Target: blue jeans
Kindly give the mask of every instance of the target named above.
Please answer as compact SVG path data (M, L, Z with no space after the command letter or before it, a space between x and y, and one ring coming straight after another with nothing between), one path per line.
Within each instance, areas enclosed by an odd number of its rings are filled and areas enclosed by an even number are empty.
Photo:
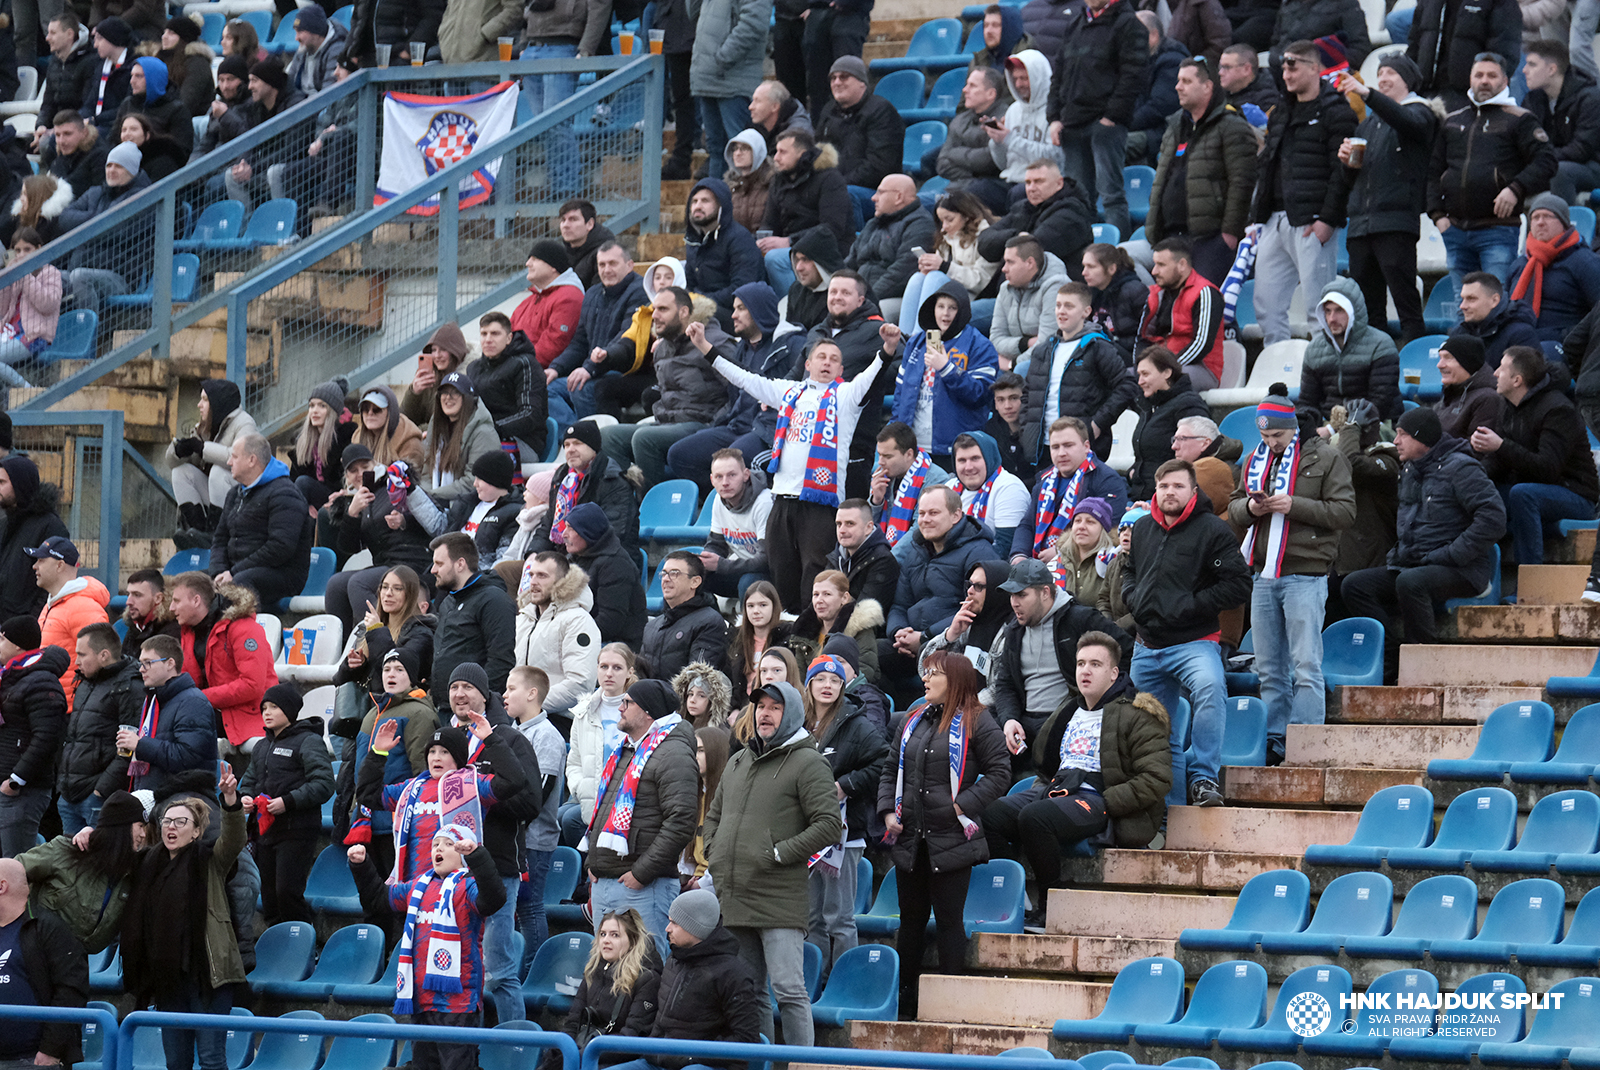
M226 1030L198 1030L163 1027L160 1033L168 1070L189 1070L197 1064L203 1070L227 1070ZM230 1015L232 1007L232 989L229 985L215 989L199 985L192 977L186 976L177 991L155 1001L157 1011L173 1013Z
M647 487L660 483L669 477L667 470L667 452L673 444L706 427L698 421L684 421L676 423L638 426L621 424L606 428L602 432L603 447L607 455L618 462L624 470L631 464L637 464L642 471Z
M1268 745L1283 749L1286 724L1324 724L1327 700L1321 664L1323 655L1322 630L1327 594L1327 575L1291 575L1269 580L1258 574L1254 580L1250 617L1262 700L1268 709Z
M72 836L85 827L96 826L103 800L92 793L77 803L69 802L64 796L57 799L57 807L65 835Z
M1415 15L1415 6L1401 10L1393 10L1385 17L1385 25L1391 37L1391 43L1403 45L1408 43L1409 35Z
M629 908L637 909L654 938L663 961L667 959L670 949L665 933L668 907L679 892L679 882L674 875L655 880L636 892L614 878L596 878L591 885L591 901L596 932L606 913L620 912Z
M1553 537L1558 531L1557 522L1564 519L1593 519L1596 514L1595 504L1559 485L1538 483L1520 483L1498 486L1506 506L1508 530L1511 536L1517 563L1536 565L1543 563L1544 539L1548 535Z
M1213 641L1198 640L1156 650L1136 642L1132 667L1132 678L1136 689L1152 694L1168 711L1176 708L1181 687L1189 690L1191 707L1190 744L1195 756L1188 769L1190 783L1201 778L1216 782L1219 770L1226 686L1219 645ZM1175 730L1169 740L1174 770L1182 767L1184 741Z
M482 944L485 980L484 996L495 1005L498 1022L525 1020L526 1015L520 982L522 962L512 959L512 935L518 911L517 899L520 879L514 876L501 878L505 886L506 902L502 908L485 919Z
M775 248L764 255L764 264L769 283L780 301L786 297L791 286L797 281L790 259L790 247Z
M543 137L551 190L558 193L571 193L577 191L579 165L577 144L570 120L559 125ZM525 77L522 88L531 113L537 115L571 97L576 92L577 76L574 72ZM574 58L578 50L575 45L540 44L527 46L521 54L521 59Z
M565 376L558 376L549 386L547 393L548 401L548 414L563 426L592 415L595 411L595 381L594 377L574 394L568 390Z
M1452 226L1442 234L1451 276L1459 295L1464 277L1472 272L1484 271L1504 281L1517 253L1518 230L1514 227L1491 226L1472 230ZM1460 310L1454 310L1458 319Z
M15 857L36 845L41 820L50 803L52 788L49 776L41 776L42 785L22 787L15 796L0 794L0 857Z
M573 800L561 805L558 812L562 845L576 847L583 837L586 827L583 817L581 804Z
M724 448L738 448L748 465L759 453L771 449L772 437L754 432L740 435L724 426L716 426L703 429L674 443L667 451L666 465L677 477L694 479L703 495L710 491L709 471L712 453Z
M1123 169L1127 148L1128 129L1122 125L1107 126L1097 120L1083 127L1063 128L1061 132L1061 148L1065 155L1068 171L1084 189L1093 205L1097 192L1107 221L1117 226L1122 236L1130 235L1132 228L1124 186Z
M553 854L551 850L525 849L525 868L529 878L519 883L516 904L517 924L525 939L524 955L518 971L518 977L525 976L535 954L548 937L548 926L544 901L545 888Z
M696 97L695 100L704 136L711 174L716 175L726 168L725 147L728 140L751 125L748 98L728 98Z

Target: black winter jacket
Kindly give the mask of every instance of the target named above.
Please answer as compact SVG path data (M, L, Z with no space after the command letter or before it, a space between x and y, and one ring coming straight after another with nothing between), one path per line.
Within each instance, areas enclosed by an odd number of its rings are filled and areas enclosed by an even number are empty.
M479 522L473 537L481 562L492 563L499 559L502 547L512 539L517 531L517 518L524 505L522 489L514 486L511 491L497 502ZM473 511L480 502L474 494L452 499L446 518L444 531L462 531Z
M148 267L140 254L154 237L153 215L144 211L116 230L115 234L92 240L72 251L70 263L73 268L88 267L114 271L131 280L141 277ZM118 206L126 199L148 188L152 181L144 171L139 171L128 184L118 187L104 185L102 168L102 183L86 189L60 216L57 223L65 233Z
M603 1035L648 1036L653 1028L659 1002L660 962L651 952L630 992L617 992L613 982L614 966L602 960L597 984L591 986L586 973L580 983L560 1030L576 1039L589 1030Z
M1136 380L1129 370L1124 352L1103 335L1092 333L1082 338L1058 381L1058 416L1075 416L1098 426L1100 433L1090 444L1097 456L1108 456L1111 448L1112 426L1123 410L1133 403L1138 392ZM1048 432L1044 425L1045 405L1050 388L1049 377L1059 336L1044 338L1030 351L1026 385L1021 440L1023 456L1038 464L1046 452Z
M593 614L603 643L623 642L636 650L642 642L646 618L646 596L642 585L639 555L624 548L613 529L596 542L589 544L582 553L570 555L572 562L583 568L588 575L594 602Z
M1113 0L1092 17L1086 6L1072 5L1062 28L1062 39L1058 50L1044 53L1052 58L1052 76L1046 117L1052 122L1061 122L1065 128L1080 128L1106 117L1119 125L1130 126L1138 98L1146 88L1149 59L1148 33L1136 16L1132 0ZM1043 48L1043 43L1036 37L1036 47Z
M1474 229L1498 226L1519 227L1525 200L1547 190L1559 166L1548 136L1532 113L1509 103L1509 94L1503 93L1492 103L1468 106L1448 114L1435 141L1430 165L1426 212L1436 221L1447 216L1451 225ZM1492 202L1503 188L1511 188L1520 199L1517 208L1506 217L1496 216Z
M70 533L56 511L60 498L59 487L45 482L29 500L19 502L11 508L0 510L0 622L21 614L38 618L48 596L36 583L32 567L33 561L24 551L37 547L52 536L68 537Z
M548 404L546 380L531 343L523 332L519 330L513 332L510 342L500 356L492 360L483 356L463 369L473 383L483 405L494 421L497 432L504 438L516 437L529 444L538 458L543 456L547 443L547 424Z
M623 547L630 552L638 546L638 503L633 484L628 480L618 462L602 453L597 454L580 482L574 507L591 501L600 505ZM554 509L547 511L530 543L529 554L558 548L550 537ZM558 489L570 471L569 467L564 461L552 472L551 487Z
M756 433L769 442L775 433L778 412L746 394L742 389L730 383L727 387L728 401L712 420L713 426L723 427L737 435ZM790 352L784 341L768 336L753 344L742 337L729 360L741 367L765 378L780 378L792 360Z
M630 326L637 310L651 301L645 293L642 276L630 271L612 288L598 282L586 291L572 339L565 350L552 361L550 367L562 379L580 367L587 367L591 374L597 374L601 370L589 361L594 348L604 348ZM614 370L626 372L632 368L619 368Z
M1133 617L1139 641L1156 650L1197 640L1219 631L1218 613L1242 605L1251 595L1252 579L1233 529L1218 515L1204 491L1197 491L1189 509L1168 528L1151 515L1138 520L1133 527L1130 550L1124 555L1123 599Z
M90 189L103 182L105 161L109 150L100 140L96 129L90 125L87 130L94 132L95 142L70 155L51 153L41 153L41 166L58 179L65 180L75 193Z
M1062 46L1068 24L1080 9L1080 4L1075 0L1028 0L1021 12L1025 34L1031 39L1030 47L1040 52L1051 61L1053 69Z
M727 623L718 609L714 598L702 590L676 607L668 607L651 619L645 627L639 653L648 661L650 678L669 681L690 662L704 662L719 670L724 667L728 640Z
M779 237L789 237L794 248L802 235L813 228L826 227L832 234L839 250L849 249L855 234L853 203L847 188L848 182L839 166L840 154L832 144L823 144L805 152L792 171L776 171L772 178L763 226Z
M855 693L842 694L838 710L816 745L831 767L835 780L846 794L846 839L867 837L869 828L869 819L876 816L879 785L888 757L888 745L883 728L864 712L862 699Z
M1503 403L1496 389L1494 369L1500 361L1497 354L1492 365L1487 362L1463 384L1444 385L1440 400L1432 406L1440 418L1445 434L1469 440L1473 430L1481 425L1497 431ZM1571 362L1573 356L1572 337L1584 325L1580 323L1569 335L1565 352L1567 360ZM1578 381L1578 397L1583 397L1583 380L1580 374ZM1600 395L1600 382L1596 382L1596 393Z
M979 562L1001 560L993 547L994 533L988 526L971 517L962 516L944 537L942 550L936 553L919 530L912 533L912 548L901 560L901 571L897 588L887 620L886 634L891 637L904 627L911 627L926 636L945 629L965 597L966 583L973 565Z
M882 606L893 605L901 570L900 565L882 532L875 528L864 543L851 555L837 544L828 556L829 567L843 572L848 576L851 596L856 603L874 599Z
M1054 710L1029 710L1022 664L1022 650L1025 630L1013 614L1000 630L1001 653L993 667L991 681L994 717L1002 724L1013 719L1022 725L1031 747L1046 718ZM1129 669L1133 648L1133 637L1093 606L1061 592L1070 600L1049 618L1059 669L1075 701L1081 696L1076 681L1076 657L1078 640L1088 631L1102 631L1116 639L1121 647L1119 666L1125 677Z
M1600 157L1600 90L1588 76L1576 67L1571 67L1566 73L1561 90L1553 106L1544 89L1529 90L1523 102L1549 136L1558 160L1591 163Z
M430 678L430 693L437 706L447 702L450 675L459 664L470 661L480 664L486 671L491 687L497 692L503 692L507 675L514 663L511 639L515 634L516 607L498 576L492 571L480 572L455 591L440 595L434 604L437 620L434 641L434 657Z
M845 266L859 272L867 282L869 295L879 302L902 297L910 277L917 271L917 257L912 248L931 251L936 244L937 228L932 214L916 199L889 216L875 215L866 221L846 257Z
M756 1043L770 1016L769 1001L763 993L759 995L756 981L740 953L737 939L720 923L704 940L690 947L673 947L661 974L658 1009L650 1037L677 1040ZM661 1055L656 1061L665 1070L680 1070L693 1062L719 1068L738 1065L727 1061Z
M160 798L169 793L188 771L215 769L219 723L217 712L185 671L158 688L144 690L144 699L155 698L159 709L156 733L139 739L133 757L150 765L144 776L130 776L131 790L150 789Z
M1578 399L1590 403L1600 399L1600 328L1600 306L1596 306L1575 326L1567 334L1563 341L1563 358L1575 380L1575 394Z
M505 789L504 803L485 811L483 840L501 877L517 877L525 865L523 850L527 823L537 817L542 807L544 775L532 742L514 727L496 699L490 699L487 716L495 727L474 765L480 774L502 778L499 783L522 785L516 790Z
M905 125L897 110L887 100L869 92L855 105L845 109L831 98L818 113L815 126L817 141L831 143L838 151L838 166L847 184L875 189L884 176L900 171ZM773 196L778 191L775 178Z
M1588 444L1586 429L1575 405L1565 394L1569 379L1559 364L1551 364L1549 373L1517 405L1506 399L1498 432L1503 440L1501 447L1483 458L1484 469L1496 484L1545 483L1561 486L1590 502L1600 500L1600 482Z
M371 693L381 692L381 666L388 652L396 646L414 655L425 678L432 663L436 619L432 614L424 613L409 618L401 628L398 645L387 626L380 626L366 631L367 659L359 668L351 668L346 660L341 661L334 679L335 686L354 681ZM330 735L342 735L337 720L330 728ZM413 681L414 685L420 687L424 681Z
M18 946L23 972L39 1006L82 1008L87 1004L89 985L87 957L82 945L63 921L47 910L35 907L29 902L18 935ZM69 1067L82 1059L81 1028L76 1022L41 1023L37 1051Z
M691 190L690 201L697 190L706 189L716 197L719 207L718 221L709 232L703 231L685 213L685 274L689 291L707 296L716 303L718 319L725 331L732 331L732 307L735 289L747 283L766 279L762 256L751 233L734 219L731 191L721 178L710 178L699 181Z
M258 836L262 844L270 845L292 836L316 836L321 830L320 807L335 794L334 776L329 753L323 738L323 719L317 715L298 718L279 732L268 731L252 750L250 763L240 787L241 796L282 798L286 808L284 813L273 817L268 828Z
M1169 119L1181 110L1176 93L1176 79L1179 67L1191 54L1181 43L1170 39L1163 39L1146 66L1146 81L1136 101L1129 129L1146 133L1147 145L1145 157L1137 161L1143 163L1147 159L1155 159L1165 127Z
M213 538L208 571L214 576L228 570L236 574L248 569L268 568L280 573L295 592L304 588L309 569L310 552L315 538L315 525L308 514L308 505L283 462L274 458L253 488L236 485L228 492Z
M1506 513L1502 498L1465 441L1446 434L1426 455L1402 466L1398 492L1397 541L1387 557L1390 568L1442 565L1457 569L1478 589L1490 582L1490 548L1506 533Z
M1149 288L1134 271L1118 271L1112 276L1106 289L1093 291L1092 322L1098 325L1100 331L1116 345L1126 363L1131 362L1138 340L1138 331L1147 307Z
M1301 228L1319 220L1335 228L1345 224L1348 191L1343 180L1343 166L1336 155L1343 140L1354 135L1356 118L1345 98L1329 85L1322 83L1317 100L1303 103L1288 97L1270 113L1265 144L1260 155L1257 184L1250 221L1264 224L1275 209L1285 211L1288 223ZM1276 187L1282 174L1282 199L1280 204Z
M1418 0L1405 54L1420 66L1422 84L1411 88L1420 94L1432 96L1450 91L1463 97L1469 89L1471 68L1474 56L1488 50L1505 58L1509 69L1515 70L1520 63L1522 42L1522 18L1518 0Z
M143 94L130 94L119 106L116 116L116 124L119 131L123 120L129 115L142 114L150 120L157 133L165 134L176 143L181 158L186 162L192 152L194 144L194 130L191 113L181 97L173 90L152 102Z
M371 550L374 566L391 567L404 564L424 576L431 566L430 535L415 516L407 510L404 524L397 530L390 528L384 517L397 509L389 500L385 487L380 481L376 496L358 515L349 514L349 497L334 498L327 507L329 521L335 533L335 549L343 560L365 549Z
M978 238L978 254L984 259L997 263L1002 261L1006 242L1025 231L1037 239L1047 253L1053 253L1061 259L1072 279L1081 280L1081 251L1094 240L1092 226L1094 215L1084 191L1071 177L1064 177L1064 187L1036 207L1025 199L1020 199L1006 216L983 231Z
M0 676L0 782L14 775L27 786L49 791L52 785L56 757L67 728L67 702L59 678L69 668L70 656L60 647L48 646L27 658L22 664L6 668Z
M1512 346L1527 346L1540 349L1540 336L1530 308L1522 302L1510 302L1508 292L1502 299L1502 304L1486 318L1475 322L1464 322L1457 328L1463 333L1470 334L1482 340L1486 349L1485 367L1497 368L1505 350Z
M992 142L980 120L984 118L1002 119L1009 104L1003 92L986 112L979 113L963 107L950 122L947 137L938 154L936 169L938 175L952 182L957 182L977 177L997 178L1001 170L994 161L990 148Z
M54 116L61 110L79 111L84 103L92 73L98 89L98 73L101 62L90 38L76 46L64 60L52 53L44 77L44 85L36 126L47 128L53 126Z
M1171 441L1180 420L1189 417L1209 417L1209 408L1193 387L1187 374L1180 374L1168 389L1162 390L1147 398L1140 394L1134 397L1132 405L1140 414L1133 436L1134 464L1128 474L1129 500L1148 500L1155 488L1155 471L1163 462L1173 458Z
M1351 71L1358 71L1371 49L1365 14L1357 0L1284 0L1279 9L1272 37L1275 53L1289 43L1300 40L1314 41L1322 37L1337 35L1345 46Z
M608 848L593 846L587 866L596 877L617 878L629 871L644 885L666 876L676 876L678 857L694 836L700 820L698 799L700 784L696 754L697 742L692 724L686 720L674 727L655 749L639 776L631 824L628 833L629 853L624 859ZM590 827L598 834L610 813L635 747L624 735L620 756L610 782L603 785Z
M119 725L139 723L144 691L136 657L124 657L96 676L86 676L79 668L71 716L67 719L56 789L69 802L78 803L96 791L102 799L126 786L128 759L118 757L115 736Z
M1202 237L1224 232L1242 238L1249 221L1251 199L1257 179L1256 140L1248 122L1227 102L1217 86L1210 106L1197 123L1182 109L1168 119L1161 143L1156 175L1152 184L1146 230L1153 242L1180 233ZM1181 228L1164 218L1163 197L1177 165L1178 145L1186 145L1183 160L1184 203L1187 218ZM1142 294L1138 311L1142 313L1144 306Z
M1420 234L1419 219L1425 210L1433 147L1439 121L1427 101L1413 95L1398 103L1375 90L1366 97L1368 115L1356 128L1356 135L1368 140L1361 169L1346 168L1343 175L1350 186L1347 238L1361 238L1380 233Z
M967 819L978 823L985 808L1005 794L1012 780L1011 760L1000 725L986 708L964 717L966 755L958 792L952 797L949 734L939 731L944 706L933 704L917 707L921 715L905 745L901 822L903 826L889 853L900 873L912 872L924 841L933 873L946 873L984 863L990 858L986 839L982 834L967 838L954 809L958 804ZM914 710L896 717L890 733L895 757L885 763L877 794L877 813L886 816L895 813L900 747L906 721Z

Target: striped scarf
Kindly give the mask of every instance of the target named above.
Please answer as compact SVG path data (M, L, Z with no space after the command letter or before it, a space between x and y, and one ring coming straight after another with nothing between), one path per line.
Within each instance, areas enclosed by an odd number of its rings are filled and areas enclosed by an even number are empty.
M988 522L987 514L991 499L992 490L1003 468L996 467L976 493L965 509L965 514L983 522ZM953 485L959 491L965 489L958 477Z
M1041 480L1036 503L1033 552L1037 558L1070 526L1071 515L1081 492L1085 478L1098 464L1095 453L1090 449L1084 461L1073 474L1059 500L1056 491L1061 474L1052 466Z
M550 538L552 542L559 543L566 529L566 518L577 503L578 492L584 473L569 469L554 497Z
M838 421L837 394L843 379L836 379L823 387L812 425L808 452L800 499L836 508L842 501L839 476L837 469ZM786 393L779 413L768 471L775 474L779 469L780 461L797 403L807 384L803 382L795 385Z
M948 740L952 801L959 795L968 750L964 730L964 712L958 709L952 719L949 727ZM897 819L903 822L903 803L906 748L916 726L923 716L936 707L925 704L909 714L902 731L896 777L894 813ZM958 818L965 837L969 840L982 833L981 826L962 813ZM892 843L895 837L891 834L885 836L885 841Z
M153 737L158 729L160 714L159 702L154 689L147 690L143 706L139 728L139 737L144 738ZM134 758L129 763L130 782L148 774L150 770L149 762ZM7 669L22 659L14 659Z
M931 459L925 450L919 450L911 467L900 480L895 497L887 504L879 527L891 547L896 546L909 530L915 515L922 487L931 466Z
M415 964L414 960L416 929L419 921L430 924L429 941L422 964L424 977L422 989L453 994L463 991L462 974L461 938L455 907L455 892L465 871L459 869L441 878L430 869L415 879L412 885L399 952L395 1009L397 1015L412 1014L415 991ZM433 909L425 912L423 906L428 891L435 881L441 881Z
M1245 485L1248 494L1264 493L1270 495L1293 494L1297 471L1300 442L1297 436L1283 452L1268 486L1268 475L1274 455L1264 441L1258 445L1248 462L1245 475ZM1289 524L1287 514L1272 513L1268 522L1268 536L1260 571L1262 577L1272 580L1279 577L1286 550ZM1262 522L1258 520L1247 531L1240 549L1249 565L1256 566L1255 543Z
M681 716L674 714L654 722L653 727L636 745L635 752L623 774L623 779L603 825L592 841L593 847L611 850L620 858L627 858L630 853L628 838L642 771L655 749L681 721ZM600 783L610 784L622 751L620 747L608 756ZM580 851L588 852L591 837L586 833L584 845L580 845Z

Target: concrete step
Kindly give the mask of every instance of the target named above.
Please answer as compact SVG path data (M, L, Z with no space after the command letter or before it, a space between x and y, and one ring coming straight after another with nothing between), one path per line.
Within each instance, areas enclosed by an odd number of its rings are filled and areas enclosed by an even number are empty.
M1519 565L1517 583L1517 605L1554 605L1573 604L1579 602L1589 571L1589 564L1542 565Z
M1073 888L1059 888L1051 890L1047 906L1048 930L1051 934L1094 937L1175 939L1184 928L1212 928L1225 924L1232 911L1234 898L1222 896L1123 892Z
M871 21L869 28L868 41L876 42L895 41L907 45L916 32L927 18L876 18ZM944 18L951 13L946 12Z
M1214 808L1176 807L1168 811L1167 846L1173 850L1208 850L1223 846L1236 851L1265 854L1303 854L1306 846L1313 843L1344 843L1354 833L1359 817L1358 813L1337 811L1274 810L1223 806Z
M1514 606L1493 606L1461 607L1457 612L1457 635L1460 640L1472 642L1555 642L1592 643L1600 640L1600 606L1588 604L1566 605L1519 604ZM1588 566L1582 566L1586 576Z
M910 40L895 40L893 41L868 41L863 45L862 54L862 59L869 64L876 59L904 57Z
M1292 854L1282 853L1264 854L1225 850L1146 850L1106 849L1091 859L1071 859L1065 862L1063 876L1066 883L1075 887L1111 886L1116 888L1169 892L1177 890L1212 892L1237 892L1251 878L1263 872L1279 868L1300 869L1303 861L1303 849Z
M1478 735L1478 728L1469 726L1395 725L1288 725L1286 733L1286 766L1425 769L1428 761L1437 758L1469 758Z
M1399 684L1403 686L1493 686L1542 687L1550 676L1586 675L1594 663L1597 649L1593 646L1473 645L1407 644L1400 647Z
M1229 805L1254 805L1359 808L1377 791L1400 784L1421 784L1425 776L1420 770L1386 769L1332 768L1281 765L1277 767L1225 767L1224 772L1224 795Z
M663 180L660 185L660 203L663 208L681 208L686 205L692 188L695 184L693 180Z
M1597 530L1592 528L1575 531L1569 538L1559 540L1551 547L1547 549L1547 556L1551 557L1553 563L1587 565L1591 563L1595 549Z
M641 270L648 270L649 265L664 257L671 256L682 259L685 251L684 233L680 231L639 235L638 242L639 257L636 263Z
M1542 686L1516 687L1409 686L1387 687L1349 686L1338 688L1338 707L1329 706L1327 721L1331 724L1402 724L1481 723L1494 708L1507 702L1537 700L1542 696Z
M957 976L925 974L920 979L918 1019L923 1021L1019 1027L1036 1030L1042 1026L1046 1028L1058 1018L1090 1018L1102 1011L1111 987L1109 983L980 976Z
M1025 1046L1048 1047L1051 1039L1048 1026L1055 1022L1053 1017L1045 1023L1046 1028L1019 1028L1006 1026L924 1021L902 1022L855 1021L849 1023L850 1047L867 1050L996 1055L1013 1047Z
M1131 961L1152 956L1172 956L1176 947L1176 939L1130 938L1086 936L984 933L976 935L971 945L971 964L975 969L1034 974L1094 976L1113 976Z

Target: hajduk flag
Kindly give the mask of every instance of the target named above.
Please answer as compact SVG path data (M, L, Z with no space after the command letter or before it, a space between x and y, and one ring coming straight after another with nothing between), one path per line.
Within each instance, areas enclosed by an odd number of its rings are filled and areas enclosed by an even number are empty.
M470 96L442 97L396 92L384 94L384 137L380 171L374 201L377 206L399 196L440 171L470 156L479 147L504 138L513 127L519 89L515 81L507 81ZM489 201L494 189L501 160L496 157L460 181L460 207L466 208ZM408 210L409 214L434 215L439 211L439 199L435 195Z

